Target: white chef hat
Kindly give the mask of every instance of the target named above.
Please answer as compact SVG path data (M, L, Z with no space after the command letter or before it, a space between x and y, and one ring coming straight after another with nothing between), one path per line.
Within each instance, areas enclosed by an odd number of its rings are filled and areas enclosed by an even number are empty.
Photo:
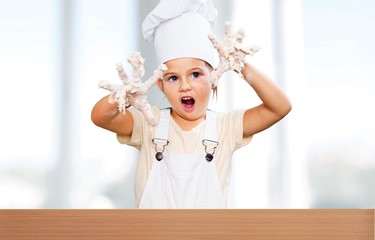
M188 57L201 59L207 62L213 67L215 66L215 51L208 37L211 32L211 27L216 20L217 15L217 11L210 0L160 0L159 4L151 11L145 19L142 25L143 36L146 40L154 42L158 64L164 63L172 59Z

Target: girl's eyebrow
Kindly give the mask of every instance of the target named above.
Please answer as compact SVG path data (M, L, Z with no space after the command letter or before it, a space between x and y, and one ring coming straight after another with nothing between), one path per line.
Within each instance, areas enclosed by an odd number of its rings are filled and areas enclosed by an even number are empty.
M175 75L177 73L173 72L167 72L163 75Z
M203 71L203 68L201 67L193 67L188 69L187 68L186 73L195 71L200 70L198 71ZM177 76L178 74L178 73L171 71L173 72L166 72L164 75L164 77L172 75L173 77L173 75Z
M166 72L163 77L172 76L178 75L174 72Z
M193 67L191 68L186 70L186 74L193 72L197 72L196 71L200 72L204 72L203 68L201 67Z
M200 70L204 70L203 69L202 67L194 67L189 69L187 70L189 71Z

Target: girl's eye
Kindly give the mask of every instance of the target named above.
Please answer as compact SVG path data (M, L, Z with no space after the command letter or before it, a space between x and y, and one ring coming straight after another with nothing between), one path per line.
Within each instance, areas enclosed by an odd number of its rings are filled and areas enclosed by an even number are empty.
M202 75L198 72L193 72L191 76L194 78L198 78Z
M173 81L171 82L176 81L177 81L178 78L176 76L172 76L168 78L168 81Z

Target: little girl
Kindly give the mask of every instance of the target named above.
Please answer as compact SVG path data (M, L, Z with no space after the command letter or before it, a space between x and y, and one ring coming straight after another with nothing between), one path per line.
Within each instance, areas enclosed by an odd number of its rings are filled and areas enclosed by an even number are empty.
M225 54L227 49L212 36L207 38L211 31L211 24L216 18L216 10L209 0L179 1L161 0L159 4L146 18L143 24L143 32L146 39L154 41L158 62L167 68L156 83L161 92L167 97L171 107L167 109L152 108L152 112L157 120L155 124L150 124L149 117L138 107L127 107L124 114L118 111L118 103L110 101L111 95L102 98L92 109L92 121L98 126L116 133L120 143L136 147L140 151L135 184L136 203L138 208L226 208L232 156L234 151L250 142L253 135L266 129L282 119L291 109L291 104L282 91L260 72L244 60L245 51L233 46L230 50L234 50L234 60ZM223 72L231 69L236 71L255 91L263 103L258 106L226 113L216 113L207 109L212 91L216 88L217 80ZM217 68L215 64L214 48L212 42L219 53L220 62Z

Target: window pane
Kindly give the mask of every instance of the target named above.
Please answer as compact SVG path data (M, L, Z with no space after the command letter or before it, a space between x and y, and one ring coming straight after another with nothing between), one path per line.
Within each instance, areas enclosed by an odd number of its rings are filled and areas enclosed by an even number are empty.
M308 153L309 175L312 197L312 207L321 208L375 208L375 129L374 125L375 115L373 104L375 100L373 92L375 75L374 63L375 49L374 45L375 37L373 29L375 25L375 19L374 15L375 7L374 1L367 0L359 1L350 0L340 1L326 1L304 0L304 16L306 67L307 84L309 90L305 98L309 100L306 105L307 111L308 126L305 133L308 140Z
M53 38L55 21L53 9L53 1L40 0L34 1L26 1L15 0L0 3L0 30L1 34L0 57L0 77L2 84L0 91L1 100L0 105L1 112L0 139L1 150L0 155L0 208L34 207L41 207L46 196L46 179L48 170L54 163L52 156L54 132L53 130L54 94L53 82L55 77L54 72Z

